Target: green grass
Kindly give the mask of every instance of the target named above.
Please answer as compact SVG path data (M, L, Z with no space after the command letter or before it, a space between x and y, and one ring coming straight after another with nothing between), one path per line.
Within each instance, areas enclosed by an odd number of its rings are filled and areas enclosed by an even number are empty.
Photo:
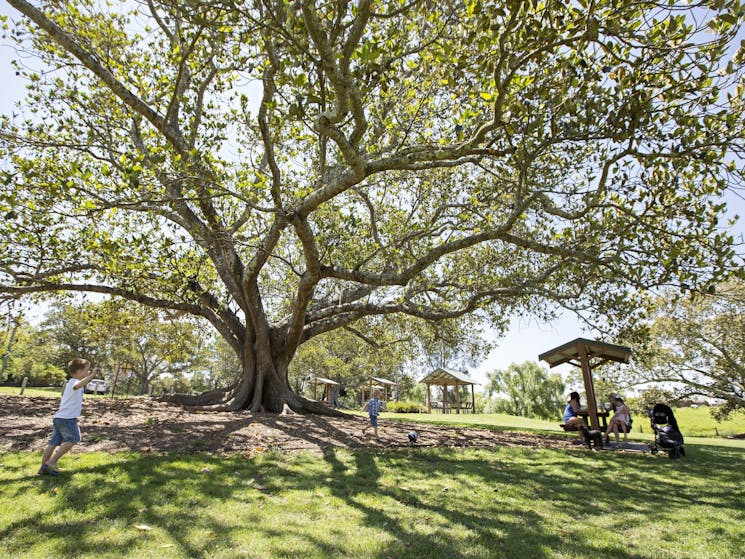
M727 421L717 422L711 417L708 407L700 407L696 408L685 408L673 410L684 435L693 436L705 436L709 437L718 435L725 436L745 433L745 413L741 412L732 415Z
M385 413L380 417L410 421L459 426L478 426L501 429L546 432L563 432L559 426L561 422L558 418L554 421L549 421L499 414L403 414ZM726 421L718 422L710 415L708 407L675 409L674 411L684 437L706 437L729 436L745 433L745 412L735 413ZM649 419L645 416L635 413L632 434L636 439L647 440L653 438Z
M23 396L32 397L44 397L57 398L61 397L62 391L62 387L27 387L24 391ZM0 386L0 394L16 396L20 396L20 387ZM112 397L110 393L104 394L98 394L86 393L86 397L101 397L110 398ZM113 397L118 398L143 398L147 396L122 395L118 393Z
M62 464L71 471L59 478L35 476L38 455L29 453L0 453L0 556L11 558L110 558L133 557L194 558L356 557L375 558L593 558L740 558L745 537L745 496L742 486L745 449L689 445L686 459L672 461L660 455L499 447L493 450L454 449L330 450L323 456L264 454L252 457L234 456L81 453L65 457Z
M492 428L525 430L541 432L561 432L558 415L556 421L547 421L500 414L402 414L384 413L381 417L440 424L463 426L479 426ZM728 421L718 422L710 415L708 407L675 409L675 414L685 437L714 437L735 435L745 433L745 413L733 414ZM651 439L651 431L648 418L638 414L634 415L634 427L631 434L636 438L644 440ZM24 396L60 397L61 389L57 387L45 387L43 388L25 388ZM20 390L18 387L1 386L0 394L18 395ZM355 410L350 413L363 414Z
M26 387L23 396L36 397L40 396L43 397L60 397L62 392L62 387ZM0 386L0 394L16 395L20 395L20 387Z

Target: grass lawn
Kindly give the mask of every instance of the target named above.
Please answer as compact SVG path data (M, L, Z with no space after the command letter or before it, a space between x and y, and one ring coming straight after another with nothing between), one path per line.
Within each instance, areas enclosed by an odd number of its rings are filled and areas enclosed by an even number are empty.
M743 558L745 535L745 449L706 445L687 445L688 457L674 462L661 455L502 447L491 450L458 449L330 450L323 456L264 453L232 456L81 453L66 456L61 464L71 472L57 478L36 476L37 453L0 453L0 557L16 558L129 557L217 558L334 557L452 558L457 557L510 558Z
M462 426L481 426L493 428L525 430L544 432L563 432L559 425L562 421L558 418L554 421L547 421L500 414L415 414L385 413L380 417L387 418ZM710 414L708 407L673 409L684 437L711 437L737 435L745 433L745 412L734 413L727 421L718 422ZM642 440L652 440L652 433L648 417L635 414L632 432L633 437Z
M30 397L39 397L60 398L62 393L62 387L26 387L23 396ZM20 387L0 386L0 394L5 394L15 396L20 395ZM111 398L111 393L101 394L86 393L86 398ZM144 396L129 396L117 394L116 393L115 398L138 397L140 398Z
M62 392L62 387L26 387L23 396L34 397L60 397ZM0 386L0 394L19 395L20 393L20 387Z
M548 421L525 418L503 414L402 414L384 413L381 417L425 422L465 426L478 426L546 432L561 432L559 416L555 421ZM745 413L733 414L727 421L719 422L712 418L707 407L678 409L674 410L684 436L689 437L710 437L727 436L745 433ZM652 439L649 418L635 414L632 434L639 439ZM57 387L25 388L24 396L42 396L60 398L62 389ZM21 390L17 387L0 386L0 394L18 395ZM110 395L89 395L87 397L110 397ZM354 410L347 412L363 414Z

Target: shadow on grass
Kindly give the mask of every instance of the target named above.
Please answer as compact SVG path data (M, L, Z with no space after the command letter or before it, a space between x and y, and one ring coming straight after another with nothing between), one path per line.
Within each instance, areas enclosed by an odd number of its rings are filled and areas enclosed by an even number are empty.
M676 523L683 507L712 506L733 512L733 523L745 521L745 499L740 488L745 452L737 448L691 448L688 459L672 461L660 456L523 449L464 450L457 449L327 450L322 458L269 454L252 461L238 455L224 458L198 454L122 454L104 458L105 464L84 465L95 458L81 455L76 462L77 472L56 478L27 475L30 458L22 460L24 470L11 468L0 482L0 496L12 501L30 493L57 495L46 512L30 511L0 529L0 541L10 542L7 550L19 550L45 540L57 557L105 555L127 557L142 544L142 535L130 527L143 524L166 533L182 557L216 556L421 557L551 557L562 554L587 557L611 554L618 558L655 557L654 550L625 549L620 538L595 538L596 532L610 523L611 515ZM384 532L385 544L356 553L349 552L356 534L328 534L308 530L290 521L282 506L296 494L329 495L341 504L344 516L356 518L344 527ZM291 502L294 514L320 515L316 522L322 522L325 509ZM221 504L246 503L234 517L219 515ZM265 551L241 552L260 540ZM112 539L101 539L114 526L120 526ZM723 542L735 550L738 542Z

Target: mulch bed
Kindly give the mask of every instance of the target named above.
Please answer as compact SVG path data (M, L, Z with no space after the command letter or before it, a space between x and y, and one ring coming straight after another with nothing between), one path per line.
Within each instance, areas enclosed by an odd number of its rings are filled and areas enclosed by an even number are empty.
M414 430L419 434L418 447L470 447L489 448L503 446L543 448L577 448L574 438L486 429L451 427L380 419L380 442L361 433L367 419L357 416L345 418L291 414L287 415L201 411L188 410L173 404L144 398L113 399L103 396L86 396L80 423L84 441L75 449L89 451L94 450L111 452L132 451L161 453L191 451L225 454L263 452L268 450L321 452L330 447L354 449L364 447L386 448L409 447L407 432ZM46 444L51 433L51 420L59 404L58 398L30 397L0 395L0 450L17 451L21 450L40 451Z

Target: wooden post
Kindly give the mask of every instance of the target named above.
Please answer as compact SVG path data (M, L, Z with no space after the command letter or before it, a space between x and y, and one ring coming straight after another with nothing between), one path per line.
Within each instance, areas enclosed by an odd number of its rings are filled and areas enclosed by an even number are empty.
M584 382L591 428L596 430L599 429L599 423L597 413L597 406L589 361L585 344L579 341L578 353Z
M472 412L470 413L475 414L475 393L474 386L472 383L471 388L472 396L471 401L472 399L472 406L471 408Z
M110 397L113 399L115 395L115 391L118 379L119 373L121 368L121 364L118 364L115 373Z
M431 415L431 384L427 383L427 413Z
M19 395L23 395L27 384L28 377L23 377L20 389L20 391Z
M460 389L459 391L460 386L456 383L454 387L455 393L456 413L459 414L461 413L460 392Z

